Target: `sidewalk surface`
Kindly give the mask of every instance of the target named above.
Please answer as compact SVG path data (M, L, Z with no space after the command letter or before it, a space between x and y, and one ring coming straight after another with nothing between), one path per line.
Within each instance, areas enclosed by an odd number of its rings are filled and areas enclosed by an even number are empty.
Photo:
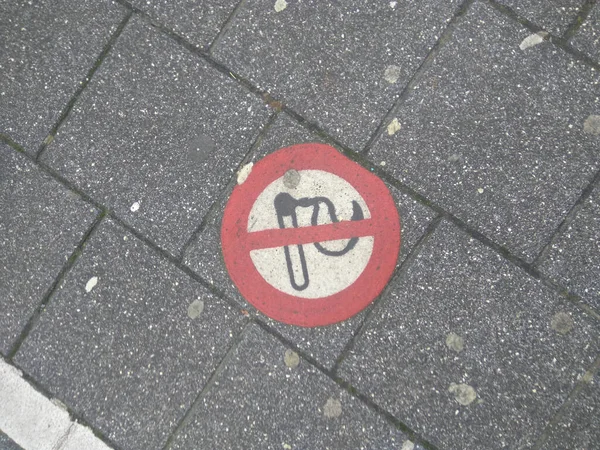
M0 449L360 449L600 449L600 3L595 0L433 0L411 1L263 0L149 1L0 0ZM382 179L394 197L403 227L401 252L391 281L369 307L346 321L324 327L304 328L276 322L250 306L231 282L221 254L221 218L240 169L284 147L305 142L325 142Z

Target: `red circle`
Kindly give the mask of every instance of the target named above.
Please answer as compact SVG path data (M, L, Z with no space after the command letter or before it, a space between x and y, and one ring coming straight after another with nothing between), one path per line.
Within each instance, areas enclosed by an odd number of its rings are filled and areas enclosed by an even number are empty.
M296 145L281 149L257 162L246 180L235 187L225 209L222 222L221 237L223 257L230 276L244 298L259 310L271 318L288 324L310 327L327 325L341 321L353 316L365 308L380 294L392 275L400 249L400 222L395 203L388 189L380 179L330 146L322 144L311 143ZM374 237L372 254L363 272L350 286L335 294L320 298L300 298L283 292L270 285L255 268L250 256L251 247L249 241L248 220L250 212L257 198L270 183L281 177L290 169L300 170L321 170L337 175L352 185L361 196L370 210L371 218L361 221L364 229L368 229L368 235ZM360 222L338 222L347 227ZM316 232L319 227L328 227L324 225L309 228Z

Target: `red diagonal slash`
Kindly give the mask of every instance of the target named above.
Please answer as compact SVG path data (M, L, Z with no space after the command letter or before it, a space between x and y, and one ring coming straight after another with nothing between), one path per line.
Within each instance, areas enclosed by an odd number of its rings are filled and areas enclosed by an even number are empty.
M372 236L377 232L374 230L375 224L371 218L357 221L342 221L323 225L294 228L276 229L270 229L253 232L247 234L245 241L240 243L249 251L252 250L281 247L291 245L298 245L359 237Z

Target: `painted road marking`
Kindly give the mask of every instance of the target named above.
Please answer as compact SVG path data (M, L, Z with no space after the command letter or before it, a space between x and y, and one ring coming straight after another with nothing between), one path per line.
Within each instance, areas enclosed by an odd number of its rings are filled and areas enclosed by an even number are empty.
M13 366L0 359L0 429L11 439L25 450L110 450L110 448L94 435L90 429L72 420L66 410L40 393L23 378L21 372Z
M258 309L271 318L290 324L310 327L330 324L347 319L363 309L378 295L389 280L395 266L400 247L400 224L395 204L388 189L380 179L329 146L321 144L302 144L279 150L256 163L242 184L235 187L224 212L221 233L223 255L229 274L243 296Z

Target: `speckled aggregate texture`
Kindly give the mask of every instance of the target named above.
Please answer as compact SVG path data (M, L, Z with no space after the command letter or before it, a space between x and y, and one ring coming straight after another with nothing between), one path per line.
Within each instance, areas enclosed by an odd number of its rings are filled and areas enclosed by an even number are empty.
M600 281L600 83L599 0L425 0L421 1L303 0L97 0L0 0L0 361L22 374L33 390L64 404L77 424L59 447L79 446L90 438L115 450L276 449L513 450L595 450L600 439ZM251 307L232 283L223 261L220 232L225 205L236 186L257 171L257 162L284 147L312 142L331 144L366 170L381 176L393 196L401 221L401 249L392 279L373 303L350 319L324 327L307 328L279 323ZM262 272L283 290L288 287L287 259L274 251ZM308 256L307 273L326 281L330 269ZM12 450L20 430L0 430L0 449ZM304 175L289 170L282 189L296 189ZM261 204L276 228L282 209L274 210L273 199ZM0 404L0 423L11 423L15 416ZM24 431L34 421L24 415Z
M432 443L444 449L485 448L529 448L597 355L600 348L600 325L587 317L567 301L449 223L442 222L408 271L391 290L381 309L374 311L371 320L340 369L340 376L405 423L427 436ZM446 340L451 332L463 338L464 347L460 352ZM562 312L570 324L557 331L552 318Z
M233 11L239 0L205 0L201 1L193 0L133 0L129 3L146 13L155 21L178 34L193 44L201 48L207 48L217 35L219 31Z
M546 255L541 261L540 269L545 273L580 296L592 306L600 311L600 187L596 187L589 198L585 202L565 230L554 239Z
M592 10L586 20L581 26L571 41L573 46L587 54L596 61L600 63L600 4L597 3Z
M91 225L98 212L41 171L27 157L0 143L0 331L0 352L6 355L57 276Z
M121 447L129 450L162 448L167 438L216 368L239 328L242 315L232 310L186 275L179 271L130 234L112 222L102 223L87 245L81 258L65 280L29 337L16 355L16 363L52 393ZM188 315L188 306L197 299L204 301L204 311L193 320ZM94 277L98 278L95 286L89 281Z
M347 145L357 150L361 149L391 106L394 98L400 92L438 38L460 2L455 0L441 2L430 0L415 2L365 2L358 0L339 2L312 0L302 2L290 1L284 10L276 12L273 0L258 0L245 3L235 20L220 40L213 53L216 59L277 97Z
M522 50L518 44L531 33L483 3L475 3L416 87L395 113L403 128L391 136L385 132L372 148L370 158L386 160L392 174L518 256L530 261L537 256L600 166L599 138L583 131L583 124L590 115L598 113L600 106L600 75L547 42Z
M600 440L600 374L596 373L596 376L585 382L584 387L577 397L577 402L571 405L565 412L558 424L550 429L550 435L547 443L543 446L544 450L587 450L595 448Z
M172 448L176 450L204 448L259 449L264 450L324 448L346 449L400 448L407 437L303 360L296 369L287 367L284 362L285 347L271 336L265 333L258 326L251 326L216 381L204 395L190 423L182 429Z
M0 1L0 133L7 135L24 147L28 152L35 153L59 118L61 113L97 59L125 14L125 9L112 2L103 0L87 2L69 0L13 1Z
M223 290L226 295L239 303L242 308L253 309L241 296L229 277L221 255L220 239L221 221L226 201L224 201L206 227L186 253L184 260L186 264L210 283ZM272 320L259 313L260 317L326 367L331 367L349 339L365 317L362 313L342 322L324 327L306 328L288 325ZM424 232L428 224L433 218L433 212L392 188L390 188L399 208L402 240L399 262L404 260L416 242ZM317 138L294 123L283 113L268 131L257 151L256 159L260 159L267 154L287 146L307 142L318 142Z
M19 446L12 440L6 435L0 431L0 449L3 450L21 450L23 449Z
M499 3L508 6L521 17L523 17L553 34L560 36L566 31L568 27L576 18L578 11L584 5L584 0L495 0Z
M178 252L231 176L236 166L249 150L269 112L260 100L147 23L136 17L130 22L53 142L43 155L43 160L159 245L174 254Z

